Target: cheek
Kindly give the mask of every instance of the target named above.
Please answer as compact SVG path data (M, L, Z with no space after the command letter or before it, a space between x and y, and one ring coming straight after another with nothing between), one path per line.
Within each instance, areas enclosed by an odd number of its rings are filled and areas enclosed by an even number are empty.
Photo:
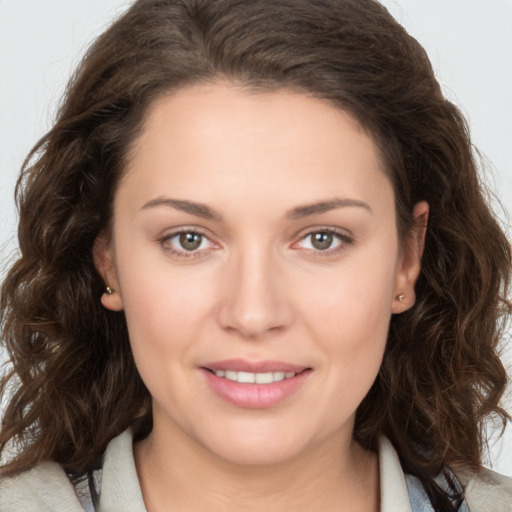
M186 364L190 346L190 340L198 339L200 328L204 325L213 301L212 294L211 276L191 273L180 269L174 269L164 261L164 263L125 267L120 263L122 279L120 285L132 348L137 365L143 377L145 373L151 374L161 368L166 371L179 361Z
M211 308L212 297L208 295L212 288L203 279L191 279L186 272L171 272L168 265L161 265L137 274L129 273L121 284L131 346L136 366L141 377L153 398L155 404L165 404L164 409L173 417L180 417L180 410L197 400L189 384L190 370L194 370L197 363L197 348L194 342L203 338L201 334Z
M379 300L375 294L368 294L355 287L345 286L344 292L331 296L328 307L312 310L305 320L310 335L315 341L322 355L319 367L324 368L322 386L324 392L321 398L315 397L319 407L326 411L332 410L335 403L336 412L325 427L335 429L340 421L344 422L354 414L373 384L381 366L387 339L390 317L389 306L383 304L382 296Z
M370 373L377 373L381 361L387 338L390 318L390 306L387 302L387 296L378 297L374 294L369 294L346 287L347 294L340 293L329 302L329 307L317 308L308 315L306 321L315 338L329 359L329 364L338 366L341 371L340 375L363 377L366 368Z
M336 370L330 374L332 379L343 379L344 389L353 388L354 393L364 395L378 373L387 340L396 275L396 246L391 246L386 258L380 257L370 251L367 257L360 255L326 276L317 281L311 280L308 286L308 293L302 293L300 297L304 324L326 357L325 363Z
M392 311L392 301L396 278L396 259L391 256L374 258L370 252L369 256L357 254L344 264L321 276L313 276L298 294L302 303L301 310L307 315L311 323L331 334L358 340L362 337L372 338L371 333L375 332L379 336L386 330Z

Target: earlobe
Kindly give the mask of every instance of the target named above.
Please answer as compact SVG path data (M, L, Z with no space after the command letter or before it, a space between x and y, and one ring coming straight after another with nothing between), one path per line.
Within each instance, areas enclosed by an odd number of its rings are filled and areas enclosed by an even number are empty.
M101 297L101 304L107 309L114 311L121 311L123 308L122 300L119 288L111 244L106 235L100 234L96 239L93 246L93 257L96 268L103 279L105 284L105 290Z
M415 204L413 212L414 225L408 237L404 242L403 252L396 280L395 293L392 304L392 313L403 313L414 305L416 298L414 287L420 273L421 267L421 260L424 250L429 210L429 205L424 201Z

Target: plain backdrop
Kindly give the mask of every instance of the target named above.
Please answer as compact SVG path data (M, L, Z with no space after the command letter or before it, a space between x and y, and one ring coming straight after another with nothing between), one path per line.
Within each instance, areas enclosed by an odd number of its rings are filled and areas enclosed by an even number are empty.
M131 2L127 0L0 0L0 267L4 270L16 249L16 214L13 196L14 185L22 161L32 146L50 128L55 110L68 78L88 45L113 19L124 11ZM447 97L461 108L469 119L473 141L489 162L485 171L485 178L505 210L512 210L512 0L384 0L385 4L391 12L427 50ZM508 427L502 440L491 447L491 460L487 463L498 471L512 476L512 428ZM512 339L504 356L510 373L512 365ZM510 227L510 218L495 201L502 222ZM508 410L512 411L509 391Z

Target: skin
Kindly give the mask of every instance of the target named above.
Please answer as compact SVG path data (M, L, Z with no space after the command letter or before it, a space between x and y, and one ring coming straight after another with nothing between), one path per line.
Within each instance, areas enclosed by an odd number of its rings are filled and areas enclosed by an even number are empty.
M147 510L281 510L370 511L379 509L378 461L352 440L355 412L377 375L382 360L390 318L412 306L420 262L428 205L420 202L413 211L419 226L403 245L397 237L393 187L382 169L378 151L371 138L350 115L321 100L286 90L256 94L223 82L189 87L158 100L152 105L115 197L113 232L98 239L95 255L97 267L114 293L101 297L105 308L125 311L134 358L141 375L153 398L154 431L133 450ZM231 405L209 388L200 367L208 362L237 358L253 361L278 360L312 369L300 389L273 407L254 409ZM188 251L180 245L179 229L202 233L198 250ZM198 202L216 213L205 219L203 210L185 210L173 200ZM327 249L313 245L312 233L335 232ZM332 203L322 208L296 209L321 202ZM333 205L335 199L350 202Z

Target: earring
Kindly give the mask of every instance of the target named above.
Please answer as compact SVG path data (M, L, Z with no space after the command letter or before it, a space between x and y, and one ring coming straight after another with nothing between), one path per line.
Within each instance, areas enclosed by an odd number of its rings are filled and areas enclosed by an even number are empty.
M399 301L399 302L403 302L404 298L404 296L405 295L401 294L397 297Z
M106 286L105 293L106 291L107 295L112 295L113 293L113 291L111 287L110 286Z

